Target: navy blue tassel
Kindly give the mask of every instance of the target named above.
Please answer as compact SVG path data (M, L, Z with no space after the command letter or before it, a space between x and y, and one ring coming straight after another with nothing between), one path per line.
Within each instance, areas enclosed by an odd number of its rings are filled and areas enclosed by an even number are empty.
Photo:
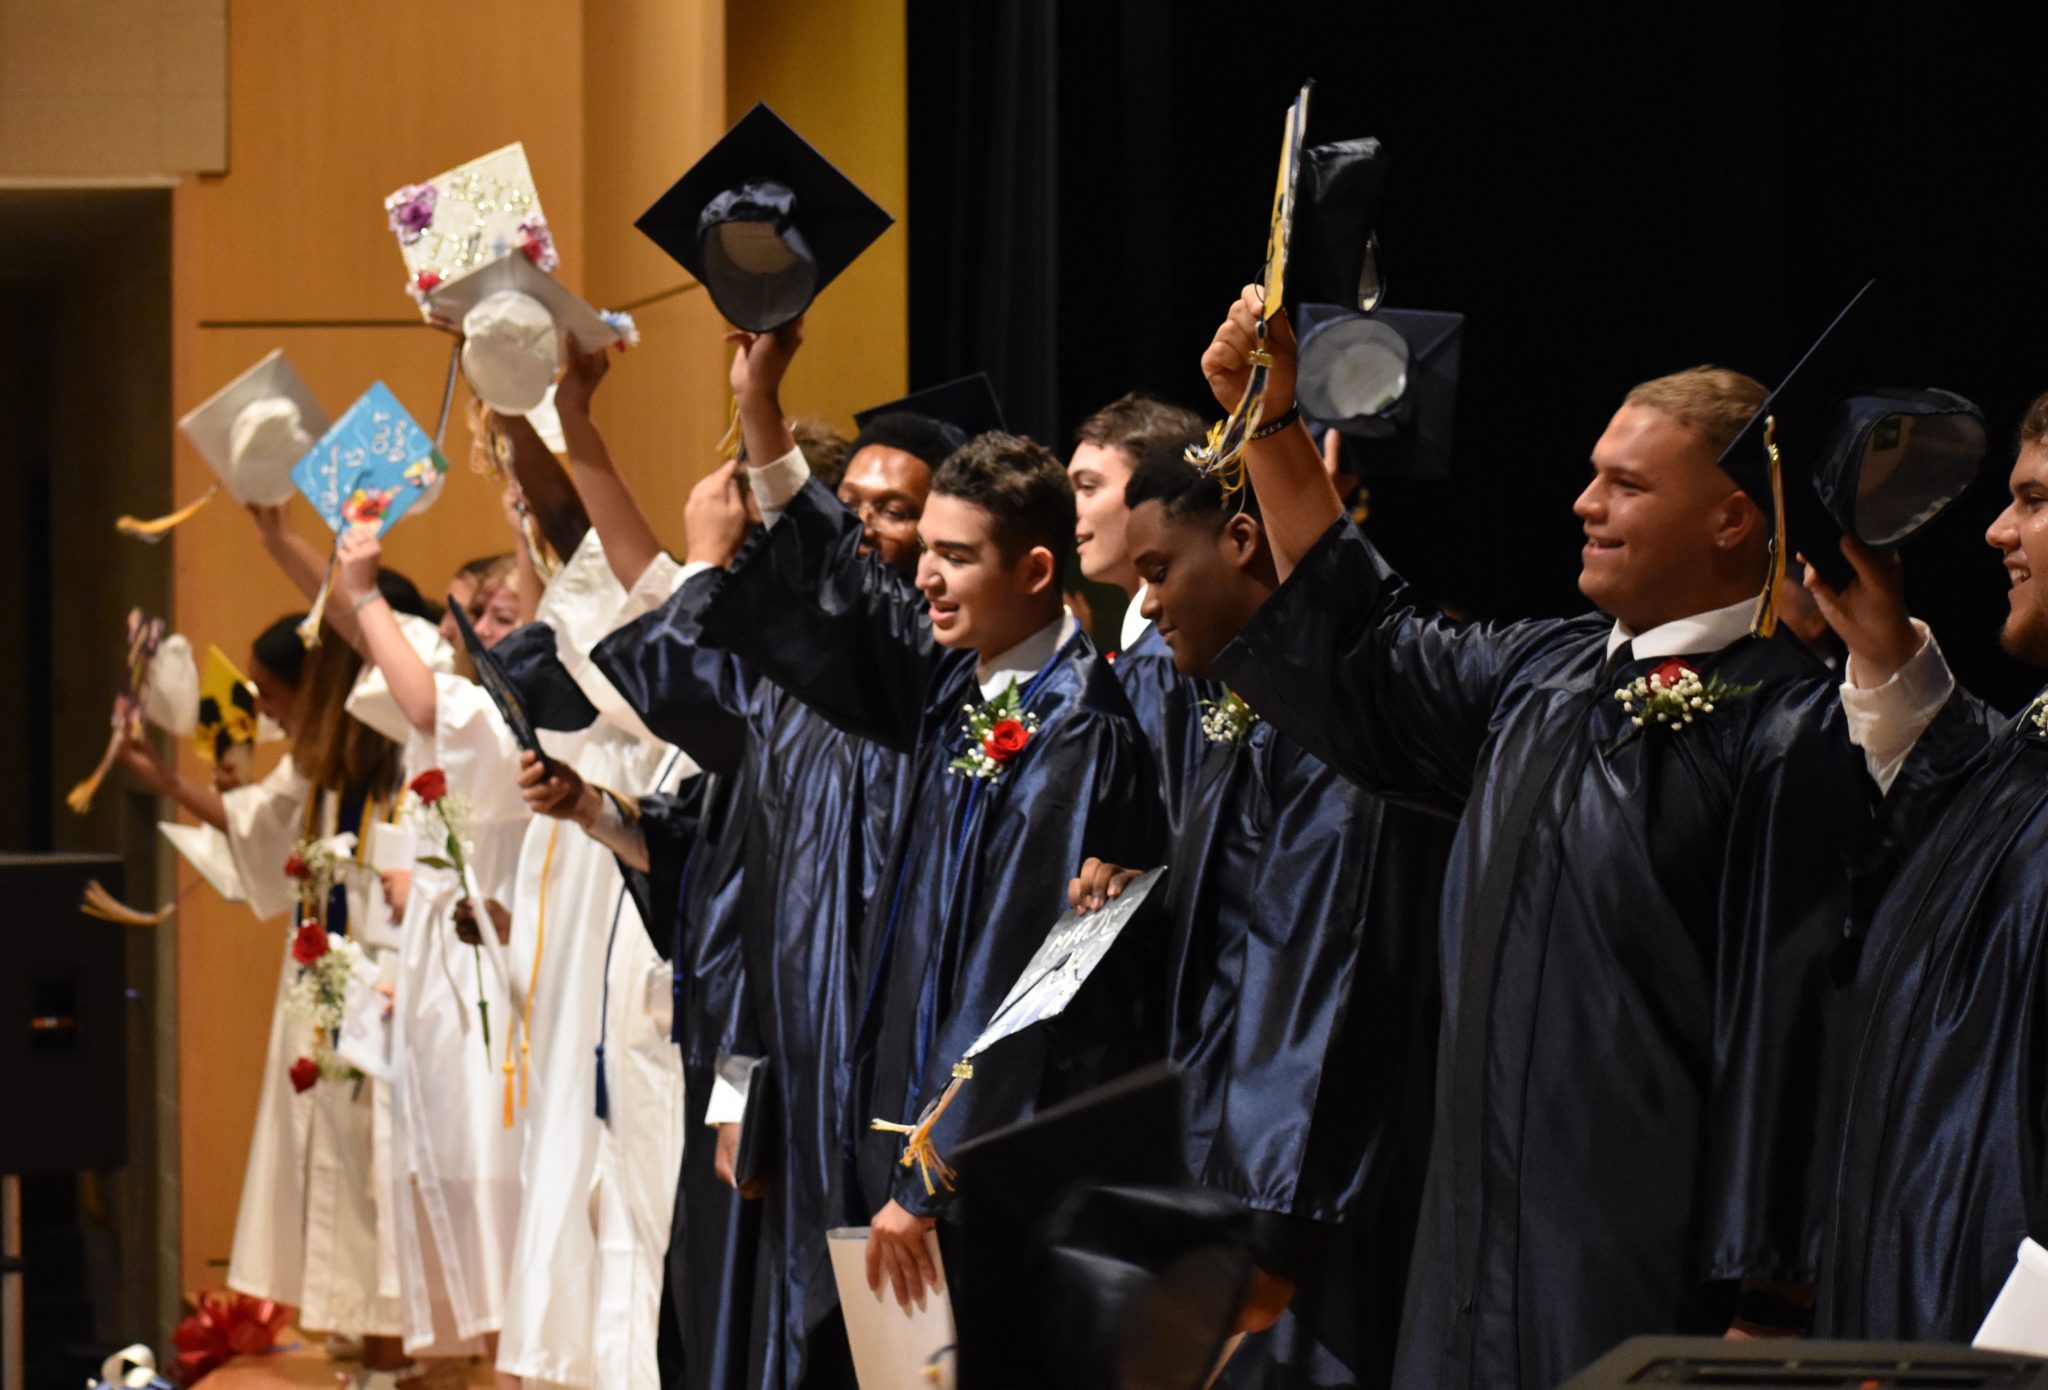
M595 1113L600 1122L608 1122L609 1102L605 1066L605 1048L603 1043L599 1043L595 1048L596 1066Z

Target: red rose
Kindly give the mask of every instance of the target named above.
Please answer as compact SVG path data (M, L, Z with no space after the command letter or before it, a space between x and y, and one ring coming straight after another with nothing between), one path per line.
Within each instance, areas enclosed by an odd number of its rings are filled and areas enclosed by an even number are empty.
M294 852L287 860L284 869L288 877L299 880L311 880L311 871L298 853Z
M442 283L442 278L437 272L430 270L423 270L415 278L414 287L417 292L423 295L430 293Z
M418 775L410 784L410 789L426 804L433 805L445 797L447 793L447 779L444 771L434 767Z
M300 926L292 941L291 949L294 959L304 966L311 966L327 953L329 946L327 934L321 926L313 922L307 922Z
M320 1072L318 1064L310 1058L301 1057L292 1064L289 1073L289 1078L295 1092L302 1093L308 1090L320 1080Z
M988 757L996 763L1005 763L1013 758L1024 749L1030 738L1029 732L1021 722L1015 719L1005 719L994 725L984 739L984 749Z
M1671 658L1664 661L1653 670L1652 677L1666 689L1672 689L1685 676L1697 674L1696 668L1679 658Z

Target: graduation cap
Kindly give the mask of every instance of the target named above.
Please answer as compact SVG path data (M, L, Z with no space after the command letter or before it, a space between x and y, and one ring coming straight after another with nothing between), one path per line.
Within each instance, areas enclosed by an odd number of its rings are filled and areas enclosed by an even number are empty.
M1947 390L1869 387L1871 358L1881 328L1879 299L1874 281L1866 283L1782 381L1722 455L1719 464L1772 518L1771 563L1753 627L1764 636L1775 627L1775 589L1793 552L1804 556L1830 585L1840 590L1853 581L1854 571L1840 552L1837 538L1846 533L1873 547L1895 545L1925 525L1972 484L1989 442L1983 416L1973 403Z
M621 342L622 333L612 322L523 254L513 252L435 290L426 300L428 310L462 326L462 369L478 397L500 414L524 415L540 406L549 394L562 361L562 339L567 336L576 351L589 352Z
M722 315L739 330L770 333L802 315L820 292L893 223L893 219L763 103L758 103L636 221L636 226L704 285Z
M1250 1283L1249 1216L1235 1199L1190 1184L1183 1157L1185 1121L1181 1071L1158 1063L959 1148L962 1195L956 1200L957 1238L946 1246L958 1340L958 1383L969 1390L1037 1390L1052 1383L1084 1390L1201 1390L1215 1369Z
M597 714L585 698L581 707L589 713L580 723L569 722L582 715L560 685L564 683L580 698L581 692L556 657L554 631L543 623L528 624L502 638L497 648L489 648L480 640L461 603L451 594L446 601L480 684L495 705L518 746L547 761L535 730L562 726L542 719L559 721L572 729L587 727ZM521 640L501 657L499 650L516 637Z
M273 350L181 419L178 425L213 469L220 480L195 501L161 517L146 519L123 515L115 524L120 533L153 542L203 508L221 486L240 504L272 506L286 502L295 491L290 469L330 424L317 398L278 348Z
M1189 446L1186 459L1205 473L1220 478L1227 495L1244 487L1243 452L1260 423L1271 362L1263 347L1267 322L1284 308L1290 249L1306 143L1305 135L1312 82L1303 85L1285 117L1280 161L1269 220L1265 262L1260 278L1265 299L1258 328L1259 345L1251 355L1246 389L1227 417L1212 428L1204 444Z
M291 468L291 479L331 529L338 532L344 527L370 527L380 534L439 485L450 466L432 439L404 409L382 381L373 383Z
M940 424L952 438L955 449L981 434L1007 430L1003 412L987 373L980 371L911 393L901 398L856 412L853 417L857 430L865 430L871 421L882 416L904 413L921 416Z
M1367 313L1377 307L1384 290L1376 232L1386 180L1386 160L1379 140L1368 137L1310 147L1303 151L1287 257L1287 299L1297 306L1320 302Z
M1312 432L1333 427L1345 437L1345 451L1355 476L1441 478L1449 476L1464 322L1462 314L1435 311L1382 309L1367 315L1324 304L1302 304L1293 312L1298 344L1296 392Z
M558 258L522 144L514 142L419 183L400 187L383 200L388 223L406 265L408 291L423 302L429 293L513 252L525 254L544 272L554 270Z
M519 694L521 704L534 729L573 732L588 728L598 717L599 712L560 659L557 634L546 622L532 622L514 629L487 651L489 661L501 671L507 683ZM458 622L467 627L467 617L458 610Z

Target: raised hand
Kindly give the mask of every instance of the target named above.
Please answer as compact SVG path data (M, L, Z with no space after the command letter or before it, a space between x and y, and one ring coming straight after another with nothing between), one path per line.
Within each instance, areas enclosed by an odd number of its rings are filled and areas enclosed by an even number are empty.
M351 526L343 530L338 537L335 588L354 607L377 591L377 579L381 561L381 543L372 528Z
M743 409L752 401L775 400L788 369L803 340L803 322L801 318L769 334L754 334L736 330L727 333L723 339L736 348L730 372L730 387Z
M1202 371L1219 405L1227 411L1235 408L1244 394L1249 378L1252 354L1259 346L1258 328L1265 298L1262 286L1247 284L1237 301L1233 303L1201 359ZM1269 418L1285 411L1294 403L1296 344L1284 311L1267 323L1264 347L1271 359L1265 392L1265 415Z
M728 461L695 484L686 503L684 522L687 559L722 568L731 565L753 524L746 507L745 483L737 476L737 461Z
M558 416L587 416L591 397L610 368L610 351L603 347L591 352L580 352L572 339L565 339L566 365L556 387L555 404Z
M1847 646L1851 657L1849 672L1856 685L1868 688L1883 684L1920 649L1922 639L1912 626L1903 596L1903 566L1896 551L1877 551L1845 535L1839 545L1855 572L1855 581L1845 590L1835 591L1801 555L1804 570L1803 583L1828 623Z

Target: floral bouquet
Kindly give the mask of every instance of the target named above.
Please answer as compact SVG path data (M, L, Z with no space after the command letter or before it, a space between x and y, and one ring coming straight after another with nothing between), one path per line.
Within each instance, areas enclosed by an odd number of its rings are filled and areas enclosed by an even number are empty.
M176 1349L175 1374L180 1385L189 1386L237 1356L263 1355L276 1349L276 1339L289 1323L289 1309L275 1302L226 1291L212 1291L200 1295L196 1311L177 1326L173 1338Z
M285 863L285 873L299 884L300 910L290 949L299 969L287 996L287 1013L312 1036L311 1052L296 1059L289 1073L294 1090L303 1093L322 1080L353 1080L361 1074L335 1054L332 1043L341 1026L347 989L361 953L358 945L344 936L329 933L322 924L321 911L352 857L355 835L347 834L302 841Z

